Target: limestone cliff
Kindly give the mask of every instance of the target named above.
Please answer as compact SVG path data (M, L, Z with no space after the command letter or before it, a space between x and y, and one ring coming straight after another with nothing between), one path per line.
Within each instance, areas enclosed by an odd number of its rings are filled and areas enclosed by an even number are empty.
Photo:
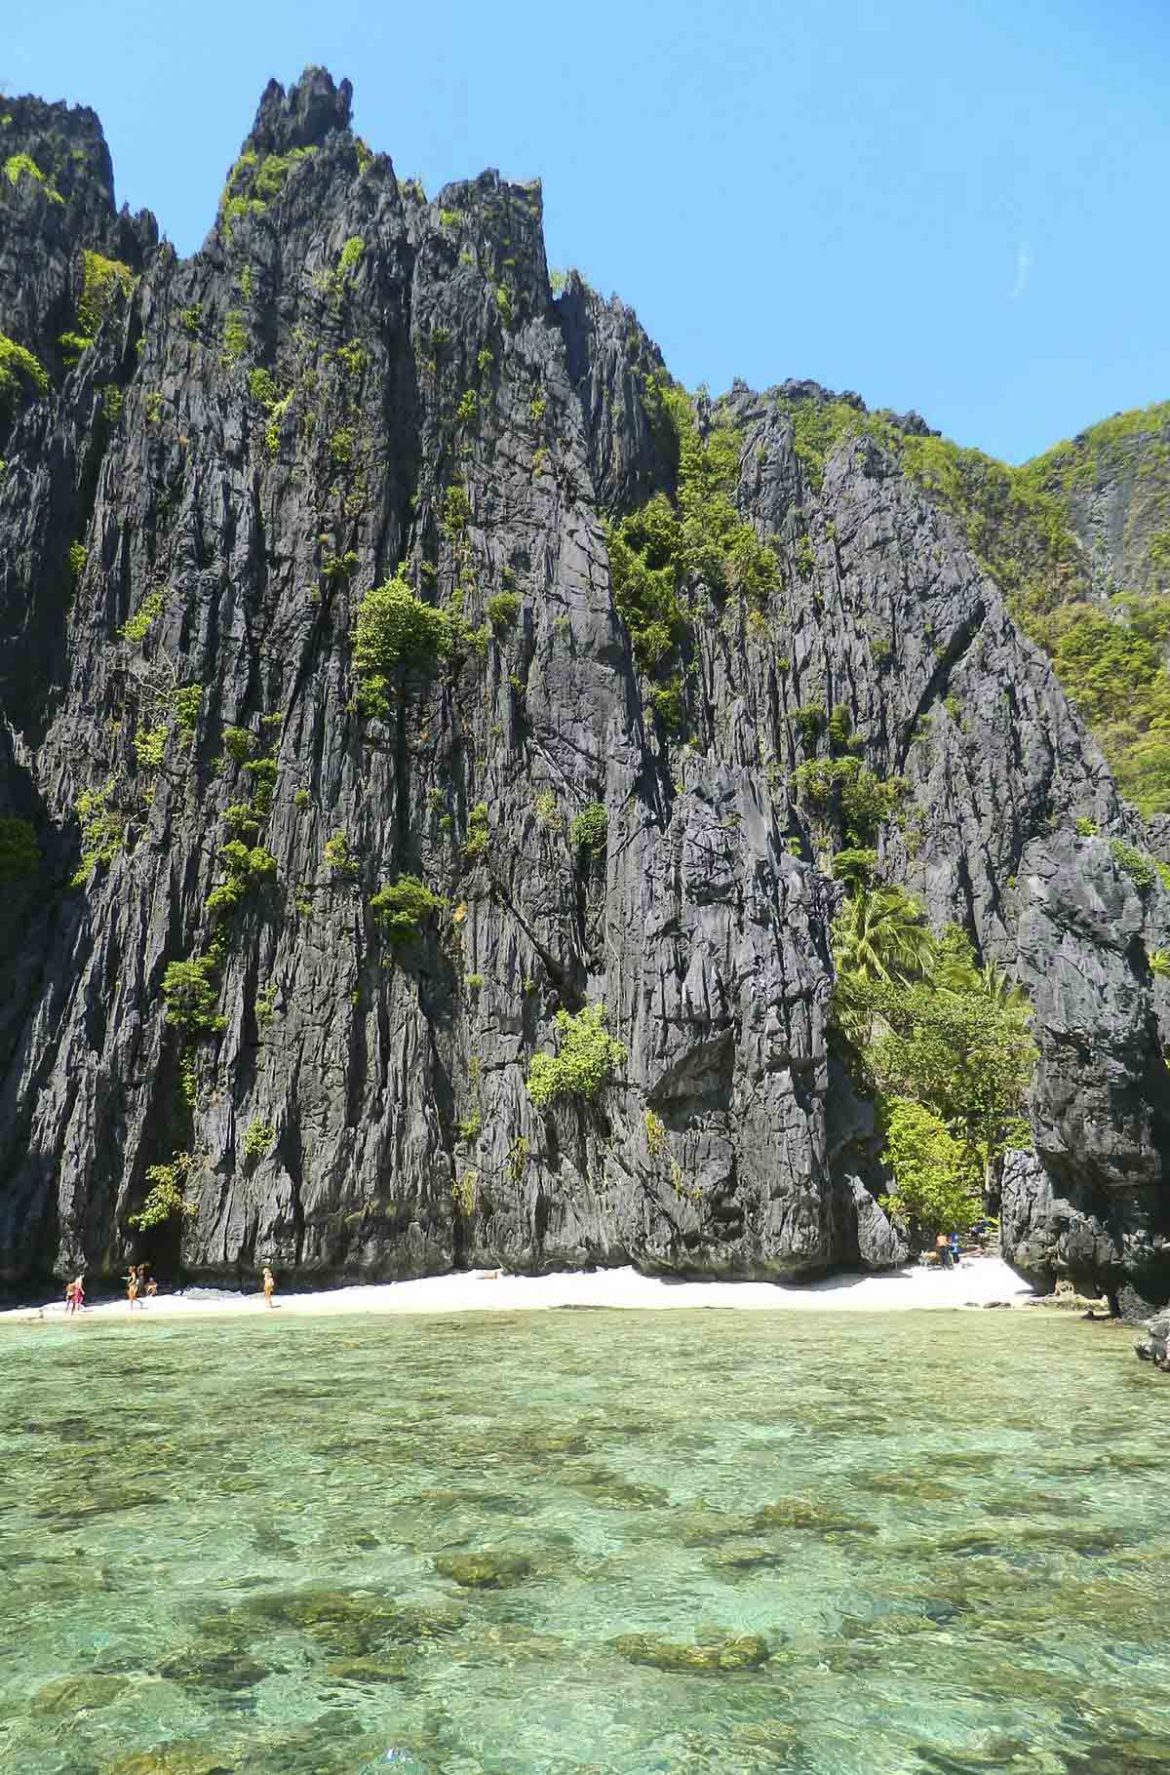
M960 520L902 457L925 429L914 417L844 430L810 453L809 422L843 404L807 383L695 403L692 442L734 447L732 499L752 573L694 564L661 635L618 608L609 525L681 489L679 437L664 420L664 365L632 313L571 278L554 292L544 257L540 190L485 175L427 198L349 130L349 86L313 70L288 92L270 85L201 252L179 261L147 218L116 214L107 152L93 114L13 99L4 116L0 186L0 811L6 893L0 919L0 1273L112 1272L136 1250L161 1267L225 1276L261 1261L320 1276L396 1276L497 1261L519 1268L628 1261L650 1268L760 1277L895 1260L902 1248L874 1198L885 1187L872 1112L829 1052L831 845L792 774L836 745L904 793L875 838L886 872L1036 985L1041 1062L1033 1107L1041 1154L1061 1189L1138 1193L1142 1271L1163 1197L1163 1062L1143 932L1164 918L1159 880L1117 905L1126 939L1063 906L1075 821L1091 822L1098 897L1128 895L1106 835L1147 842L1040 648L1022 634ZM524 1082L533 1053L551 1048L555 1013L601 1004L627 1056L595 1103L537 1107ZM442 647L409 652L380 686L358 671L353 634L363 595L397 576L443 615ZM1071 1031L1048 961L1071 923L1114 982ZM407 880L433 894L402 942L377 914L379 890ZM184 1211L134 1229L162 1166L185 1198ZM1089 1166L1068 1105L1086 1078L1100 1100ZM1128 1019L1123 1090L1098 1029L1104 1003Z

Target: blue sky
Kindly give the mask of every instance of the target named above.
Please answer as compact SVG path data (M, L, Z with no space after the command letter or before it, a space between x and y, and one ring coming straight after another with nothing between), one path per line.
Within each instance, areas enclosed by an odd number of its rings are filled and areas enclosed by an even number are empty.
M184 7L147 0L48 0L11 10L0 46L0 78L9 90L91 104L103 116L122 200L152 208L181 252L195 249L211 221L221 183L271 74L287 83L310 61L354 80L356 128L433 193L442 182L497 165L506 176L543 179L550 265L577 265L596 286L631 303L681 381L723 389L737 374L756 387L800 375L860 392L870 404L915 409L958 441L1019 461L1109 412L1170 397L1170 233L1165 224L1170 168L1170 20L1164 0L608 0L567 7L546 0L412 1L205 0Z

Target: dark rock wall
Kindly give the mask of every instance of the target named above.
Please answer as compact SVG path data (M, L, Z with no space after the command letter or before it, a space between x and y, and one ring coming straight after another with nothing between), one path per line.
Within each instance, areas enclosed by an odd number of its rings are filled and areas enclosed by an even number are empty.
M1004 1179L1004 1243L1020 1267L1044 1284L1062 1273L1089 1279L1135 1310L1170 1296L1170 1197L1165 1184L1165 1156L1170 1149L1170 1077L1163 1054L1170 1035L1170 986L1149 964L1170 945L1170 905L1163 889L1143 891L1102 839L1063 835L1029 847L1021 866L1020 977L1034 999L1040 1053L1030 1105L1037 1152L1011 1161Z
M262 1261L320 1276L397 1276L500 1261L519 1268L613 1262L726 1275L805 1274L839 1263L890 1264L902 1251L880 1210L873 1116L828 1055L829 923L836 897L788 786L807 750L795 710L846 705L869 767L907 779L907 802L883 839L887 869L1010 965L1021 938L1045 1033L1035 1119L1054 1178L1078 1171L1071 1107L1083 1080L1061 1061L1068 1010L1047 971L1061 909L1039 910L1030 882L1077 864L1049 838L1081 815L1135 835L1099 753L955 527L866 439L842 446L814 485L780 400L738 389L719 407L742 431L739 509L777 549L782 581L762 615L691 586L682 730L668 735L647 706L610 581L605 524L673 485L677 466L645 395L660 358L631 313L572 279L554 298L545 264L539 191L484 175L426 200L348 130L349 89L313 72L288 94L271 86L204 250L185 263L157 243L152 221L115 215L108 159L92 114L14 101L4 149L56 162L60 204L27 179L0 188L0 329L37 353L53 378L49 396L23 402L0 431L0 810L34 820L44 867L7 887L0 923L0 1272L113 1271L137 1250L160 1266L221 1275ZM440 671L405 673L382 719L361 712L350 637L358 600L401 565L435 602L457 597L475 628L495 593L516 593L520 612ZM1076 1061L1110 1105L1100 1164L1139 1182L1148 1228L1161 1187L1162 1093L1151 983L1123 991L1129 952L1086 930L1124 1019L1102 1083L1090 1006ZM258 759L276 764L271 802L248 837L278 862L231 916L216 984L223 1029L192 1042L165 1020L161 986L166 963L206 952L228 809L255 799ZM536 1111L523 1079L558 1010L603 1001L629 1060L595 1107ZM72 369L54 343L73 323L84 246L125 260L141 278ZM422 941L395 956L371 920L370 895L403 872L421 876L449 905ZM189 1215L141 1235L131 1227L155 1165L190 1152ZM67 885L86 843L74 808L87 793L116 817L121 839L84 886ZM572 818L598 800L609 812L603 857L572 843ZM197 685L203 697L184 729L174 692ZM325 857L334 834L346 834L353 870ZM143 608L158 612L136 640L119 632Z

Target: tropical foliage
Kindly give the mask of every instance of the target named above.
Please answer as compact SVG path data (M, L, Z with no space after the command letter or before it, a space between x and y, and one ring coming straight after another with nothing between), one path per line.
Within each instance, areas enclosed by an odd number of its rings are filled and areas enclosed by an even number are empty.
M677 462L677 490L673 500L662 493L610 528L608 541L615 604L629 627L636 661L643 674L663 680L646 698L668 727L678 725L682 712L678 680L681 653L691 629L685 599L699 581L717 599L739 594L761 609L780 582L779 561L774 549L740 516L735 501L744 442L739 432L723 416L711 415L701 428L694 403L684 391L659 374L649 377L644 394L653 424Z
M195 1156L189 1152L179 1152L166 1164L157 1164L147 1168L146 1177L149 1187L141 1209L128 1217L129 1224L141 1231L147 1231L176 1217L194 1214L195 1206L185 1198L185 1189L196 1168Z
M899 889L890 887L856 892L846 900L835 921L833 933L834 960L840 976L852 987L880 982L888 985L909 979L927 967L934 953L934 940L917 902Z
M384 935L395 945L407 943L420 936L425 925L445 909L447 901L432 892L417 876L407 874L377 892L370 900L371 913Z
M883 1207L900 1218L914 1220L924 1233L968 1227L977 1219L982 1207L982 1176L977 1158L970 1146L952 1134L944 1119L913 1099L893 1097L882 1103L882 1125L886 1143L886 1156L897 1182L896 1193L883 1198Z
M527 1080L529 1093L538 1107L545 1108L562 1096L591 1102L609 1082L615 1070L627 1060L626 1046L610 1036L606 1028L607 1010L603 1004L587 1005L577 1016L560 1009L555 1017L559 1051L556 1055L540 1052L533 1056Z
M1029 1141L1021 1109L1035 1059L1027 997L995 964L980 968L966 933L951 925L938 937L930 929L916 900L896 886L854 890L834 923L833 944L838 980L834 1006L836 1023L848 1043L864 1083L876 1097L895 1187L886 1204L922 1234L969 1226L980 1210L983 1184L991 1180L1006 1149Z
M449 617L442 611L417 598L403 578L399 576L366 592L358 608L355 632L354 658L358 671L364 675L386 675L402 664L426 665L449 650L452 640Z
M165 969L162 986L167 1021L193 1035L216 1033L224 1027L225 1019L217 1013L218 993L217 963L213 956L199 956L191 959L171 961Z

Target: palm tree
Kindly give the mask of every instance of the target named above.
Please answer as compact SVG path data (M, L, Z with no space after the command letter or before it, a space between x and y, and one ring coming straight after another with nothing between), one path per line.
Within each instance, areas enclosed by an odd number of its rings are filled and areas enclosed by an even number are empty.
M926 973L933 956L934 940L918 902L895 887L859 891L843 905L834 924L834 957L839 974L865 982L892 984Z
M931 980L937 987L956 993L961 993L979 990L981 979L980 972L969 954L958 953L955 948L947 949L941 943L931 968Z
M1021 1026L1030 1021L1034 1010L1024 988L1011 980L1005 971L992 961L983 969L980 978L980 989L995 1010L1006 1015L1008 1020Z

